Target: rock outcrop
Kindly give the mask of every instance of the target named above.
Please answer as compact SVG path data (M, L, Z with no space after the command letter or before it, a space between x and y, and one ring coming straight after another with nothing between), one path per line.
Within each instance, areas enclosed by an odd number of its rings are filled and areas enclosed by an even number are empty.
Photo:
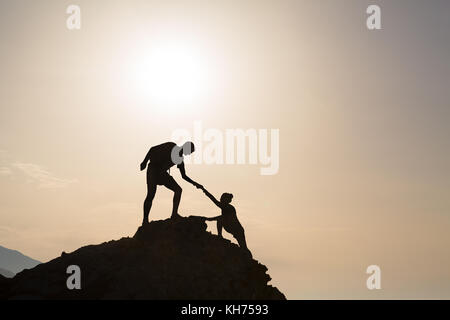
M267 284L271 279L265 266L250 257L248 253L229 241L221 238L206 231L206 224L202 217L189 217L171 220L154 221L138 229L134 237L83 247L71 253L64 253L59 257L49 262L41 264L32 269L22 271L12 279L0 279L0 299L285 299L284 295L276 288ZM67 269L69 265L78 265L81 271L81 289L68 290L66 283L68 278Z

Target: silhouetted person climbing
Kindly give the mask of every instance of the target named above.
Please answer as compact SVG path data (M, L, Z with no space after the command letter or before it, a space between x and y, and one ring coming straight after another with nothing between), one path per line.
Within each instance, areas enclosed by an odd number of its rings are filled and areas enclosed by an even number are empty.
M143 211L144 211L143 224L148 223L148 217L156 191L158 185L163 185L174 192L172 214L172 218L181 217L178 213L178 209L182 193L182 189L168 172L171 167L176 165L180 171L182 178L198 188L202 188L202 186L188 177L186 174L183 159L183 155L189 155L196 150L192 142L186 142L181 148L172 142L168 142L152 147L149 151L140 166L141 171L147 167L147 163L150 161L147 170L147 196L144 202Z
M247 246L246 242L244 229L240 223L237 217L236 211L233 205L230 204L232 200L233 195L229 193L223 193L219 201L210 193L202 186L201 188L207 197L208 196L221 210L222 214L219 216L210 218L206 218L207 221L217 221L217 226L218 236L222 238L222 227L228 232L234 236L238 243L240 247L247 251L251 257L251 253Z

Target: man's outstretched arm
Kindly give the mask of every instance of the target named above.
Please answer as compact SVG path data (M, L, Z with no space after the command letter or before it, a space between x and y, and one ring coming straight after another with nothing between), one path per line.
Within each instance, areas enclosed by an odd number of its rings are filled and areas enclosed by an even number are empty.
M221 208L221 203L210 193L203 187L201 188L206 196L211 199L211 201L215 204L220 208Z
M179 168L182 178L186 181L192 184L196 187L198 188L202 188L202 185L194 181L186 175L184 163L182 163L177 166Z

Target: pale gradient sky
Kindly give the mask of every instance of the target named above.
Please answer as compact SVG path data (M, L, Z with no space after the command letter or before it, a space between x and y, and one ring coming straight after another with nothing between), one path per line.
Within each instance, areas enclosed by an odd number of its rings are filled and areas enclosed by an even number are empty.
M450 298L450 89L450 1L244 1L46 1L0 0L0 244L45 262L82 246L133 235L142 218L142 202L145 196L145 175L137 169L150 146L169 140L174 129L192 129L195 120L201 120L204 128L280 129L280 171L274 176L259 176L259 165L188 165L187 174L207 187L214 195L230 191L254 257L268 266L273 282L289 299L344 298ZM145 62L152 48L166 42L188 48L200 56L207 70L207 88L192 100L166 108L134 87L145 84L130 80L130 68ZM200 191L182 181L176 169L171 171L184 190L179 213L211 216L219 213ZM159 188L150 218L163 219L170 215L171 192ZM368 31L365 24L367 5L380 4L382 11L382 31ZM366 268L373 263L382 269L382 291L369 291L366 287ZM66 30L67 5L79 4L83 21L80 31Z

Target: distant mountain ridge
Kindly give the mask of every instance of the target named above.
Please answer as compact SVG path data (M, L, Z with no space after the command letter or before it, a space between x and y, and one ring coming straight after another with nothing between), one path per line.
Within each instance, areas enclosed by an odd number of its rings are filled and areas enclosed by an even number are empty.
M1 275L7 278L12 278L16 275L14 273L10 271L3 268L0 268L0 275Z
M30 269L41 263L40 261L31 258L27 256L16 250L9 249L2 246L0 246L0 268L11 272L15 274L20 272L25 269Z

